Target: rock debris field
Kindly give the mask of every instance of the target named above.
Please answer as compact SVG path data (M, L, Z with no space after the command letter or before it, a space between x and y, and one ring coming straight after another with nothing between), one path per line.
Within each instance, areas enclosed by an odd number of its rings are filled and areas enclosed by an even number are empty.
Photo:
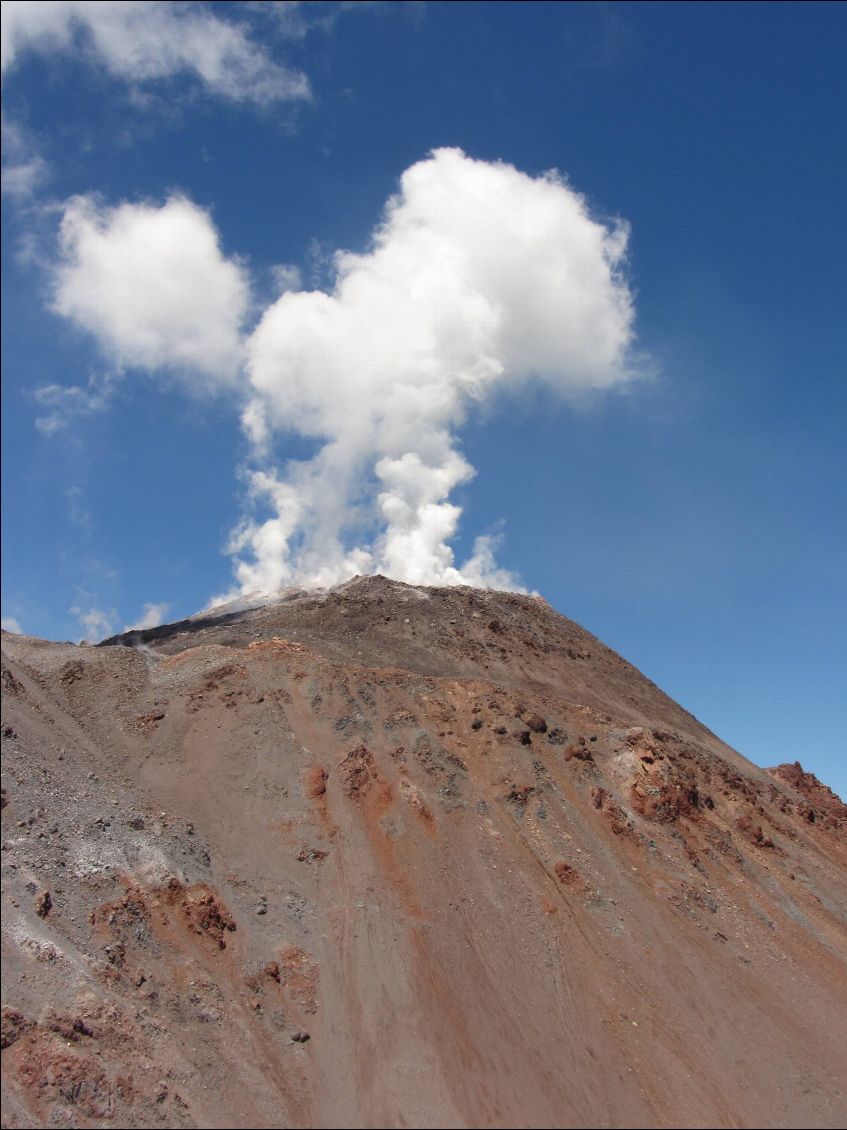
M727 746L628 663L538 598L460 588L421 589L370 576L321 594L290 591L263 607L214 613L86 647L3 634L2 799L3 949L2 1070L3 1127L842 1127L847 1119L847 808L798 763L762 771Z

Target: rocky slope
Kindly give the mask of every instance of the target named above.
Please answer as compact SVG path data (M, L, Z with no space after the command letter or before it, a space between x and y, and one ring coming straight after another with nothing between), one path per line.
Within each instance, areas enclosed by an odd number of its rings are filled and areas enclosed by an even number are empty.
M466 589L419 589L378 578L360 578L325 595L290 593L266 607L220 613L82 648L3 634L3 1126L329 1127L842 1126L847 1115L847 809L798 764L764 772L730 749L620 657L538 599Z

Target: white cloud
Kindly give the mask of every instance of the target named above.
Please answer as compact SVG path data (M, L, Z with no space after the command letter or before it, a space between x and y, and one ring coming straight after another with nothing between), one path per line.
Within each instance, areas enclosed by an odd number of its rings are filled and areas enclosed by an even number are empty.
M441 149L406 171L366 254L338 253L333 291L286 292L267 311L246 345L252 396L242 420L264 466L249 478L256 515L242 523L231 543L240 591L270 591L285 584L334 584L357 572L382 572L412 583L468 583L515 587L515 578L496 568L492 540L480 539L470 560L457 567L450 544L462 513L450 494L475 473L457 449L457 432L472 405L502 388L537 380L567 398L623 384L632 378L633 299L623 275L628 233L626 224L593 219L585 200L553 172L535 179L506 164L473 160L457 149ZM274 468L267 457L274 431L293 431L314 439L320 448L313 459Z
M19 202L27 201L48 176L48 168L46 162L37 152L32 141L27 132L20 124L10 120L3 111L0 127L2 131L2 145L3 163L0 184L3 193Z
M271 266L271 273L276 290L280 294L293 290L299 290L302 286L302 276L300 268L295 264L284 263Z
M86 536L90 535L94 528L94 522L91 513L86 504L83 490L77 485L69 485L63 492L67 506L67 514L71 523Z
M251 101L262 105L310 98L308 77L273 61L263 47L249 38L242 23L220 17L213 6L152 0L96 0L7 0L3 3L0 57L4 73L28 50L43 54L61 51L78 51L96 60L115 76L131 83L144 83L190 72L213 94L233 101Z
M3 617L0 621L0 626L4 630L14 634L24 634L23 630L18 620L13 617Z
M27 159L13 163L8 163L2 168L1 181L2 192L11 197L19 199L31 197L47 175L47 167L45 161L38 154L34 154Z
M142 630L159 626L165 622L165 618L170 607L168 603L162 602L160 603L145 603L142 614L138 621L130 625L125 625L123 631Z
M70 613L76 617L84 633L81 642L88 642L95 643L113 634L117 620L117 613L115 609L104 609L86 604L79 603L74 605L69 609Z
M335 2L328 0L255 0L250 6L255 12L273 16L277 31L285 38L302 40L313 31L330 32L340 17L353 13L369 13L391 11L396 6L384 0L342 0ZM404 0L395 9L402 12L417 6L417 0Z
M163 368L201 376L212 385L234 381L241 362L241 326L249 306L249 285L245 268L222 254L211 216L185 197L172 195L163 206L124 203L112 209L87 196L78 196L66 203L60 229L60 259L54 272L54 309L95 336L105 353L116 365L152 369Z
M95 376L91 377L86 387L72 385L68 386L53 384L37 387L32 394L33 398L40 407L46 410L46 414L36 417L35 426L42 435L49 437L69 426L73 422L80 418L101 412L107 407L112 393L113 385L111 376Z

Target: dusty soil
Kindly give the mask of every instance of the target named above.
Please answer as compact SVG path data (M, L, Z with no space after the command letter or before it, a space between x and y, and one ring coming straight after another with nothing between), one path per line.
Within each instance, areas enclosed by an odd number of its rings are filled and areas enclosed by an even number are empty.
M764 772L730 749L614 652L538 599L464 589L422 589L365 577L322 596L292 593L273 604L126 635L94 649L3 634L3 1123L7 1127L838 1127L847 1116L847 808L798 764Z

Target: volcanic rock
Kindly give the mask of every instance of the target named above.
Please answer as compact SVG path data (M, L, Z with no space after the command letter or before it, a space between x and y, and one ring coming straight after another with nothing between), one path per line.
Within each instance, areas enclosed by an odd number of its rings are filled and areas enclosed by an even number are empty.
M289 592L253 608L234 606L82 648L3 633L3 1127L349 1127L835 1127L847 1119L847 808L799 763L762 771L729 747L619 656L538 598L462 588L420 588L371 576L319 593Z

